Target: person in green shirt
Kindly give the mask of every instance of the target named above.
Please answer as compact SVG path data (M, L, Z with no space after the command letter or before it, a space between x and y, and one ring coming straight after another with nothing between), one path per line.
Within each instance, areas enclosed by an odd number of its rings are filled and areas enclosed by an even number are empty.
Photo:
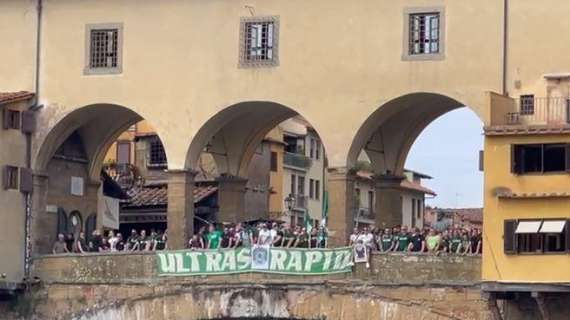
M457 230L453 230L451 234L450 245L449 243L450 249L450 253L453 254L460 254L461 252L462 244L463 240L461 236Z
M410 234L409 234L406 226L403 226L400 232L396 237L397 246L396 251L401 252L407 252L411 239L411 238Z
M213 224L209 226L209 231L206 237L207 239L207 248L210 249L217 249L220 247L222 236L223 235L221 231L217 230Z
M386 252L390 252L394 250L395 244L394 237L390 228L386 228L383 235L382 235L380 239L379 244L380 251L386 253Z
M426 237L426 241L428 252L433 254L437 254L439 253L439 249L441 245L441 239L442 241L441 235L437 233L434 229L430 229L428 236Z

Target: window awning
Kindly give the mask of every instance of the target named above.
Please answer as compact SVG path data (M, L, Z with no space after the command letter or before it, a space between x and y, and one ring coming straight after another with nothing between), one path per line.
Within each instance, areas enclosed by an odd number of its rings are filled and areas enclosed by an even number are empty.
M561 233L564 229L566 222L567 221L562 220L558 220L556 221L544 221L540 230L540 233Z
M536 233L538 232L541 225L542 221L520 221L517 226L515 233L516 234Z

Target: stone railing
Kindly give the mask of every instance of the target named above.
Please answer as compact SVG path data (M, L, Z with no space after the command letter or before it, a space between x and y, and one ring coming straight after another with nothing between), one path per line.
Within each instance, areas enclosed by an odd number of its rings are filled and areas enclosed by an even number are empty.
M479 284L481 273L481 257L469 256L443 256L421 255L385 254L372 254L370 268L366 268L365 264L356 264L351 273L329 275L301 276L281 275L257 273L216 276L176 277L159 277L157 271L156 253L125 254L121 253L107 254L100 254L96 253L84 255L49 255L35 258L33 262L33 275L43 282L48 283L87 284L120 283L144 283L165 281L186 282L225 282L304 283L340 280L361 282L365 281L370 284L385 285L435 285L458 286L471 286Z

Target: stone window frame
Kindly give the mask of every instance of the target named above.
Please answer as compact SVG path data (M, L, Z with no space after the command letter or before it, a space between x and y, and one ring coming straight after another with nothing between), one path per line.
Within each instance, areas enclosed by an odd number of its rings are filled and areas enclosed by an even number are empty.
M257 17L244 17L240 18L239 54L239 61L238 68L243 68L279 67L279 33L280 29L279 16L261 16ZM272 53L273 57L271 60L246 60L246 42L247 38L246 31L246 25L249 23L263 23L265 22L269 22L273 23Z
M84 75L96 75L117 74L121 74L123 70L123 44L124 28L123 23L99 23L95 24L86 24L85 31L85 58ZM90 68L91 54L91 32L94 30L99 30L101 29L117 29L118 33L117 40L117 67L107 68Z
M441 60L445 60L446 40L446 22L445 7L439 6L431 6L427 7L412 7L404 8L403 17L403 42L402 61L418 61ZM427 14L429 13L435 13L439 14L439 53L429 54L410 54L409 48L410 36L410 19L411 15L422 14Z

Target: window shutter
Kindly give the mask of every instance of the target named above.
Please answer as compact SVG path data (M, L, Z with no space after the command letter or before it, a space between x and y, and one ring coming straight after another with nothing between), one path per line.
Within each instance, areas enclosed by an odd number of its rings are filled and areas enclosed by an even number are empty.
M524 149L521 147L516 145L512 145L511 148L511 172L514 174L520 174L522 171L523 163L523 155Z
M23 112L22 113L22 127L21 129L23 133L28 134L34 133L36 129L36 122L35 113L32 111L25 111Z
M479 171L483 172L484 170L484 152L485 151L481 150L479 152Z
M566 223L565 229L566 233L566 249L570 254L570 219L568 219Z
M517 220L505 220L504 223L504 233L503 237L504 243L504 253L507 254L514 254L517 252L517 248L515 231L517 223Z
M33 189L33 177L32 170L28 168L20 168L19 173L19 177L20 183L19 188L20 186L20 191L24 193L31 193Z
M2 183L4 190L5 190L9 189L10 185L9 170L10 170L9 166L4 166L2 169Z
M566 144L565 147L565 166L566 172L570 172L570 144Z
M9 110L6 108L5 107L2 111L3 121L3 129L6 130L10 129L10 119Z

